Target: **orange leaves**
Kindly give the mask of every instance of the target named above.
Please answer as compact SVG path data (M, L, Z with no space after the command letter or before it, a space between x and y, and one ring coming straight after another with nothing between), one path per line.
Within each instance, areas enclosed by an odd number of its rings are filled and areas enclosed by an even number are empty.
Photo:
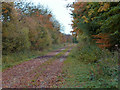
M7 13L8 11L9 10L5 10L4 13Z
M87 4L84 2L77 2L72 6L76 9L82 8Z
M45 17L43 15L39 15L40 19L41 18Z
M98 45L98 47L104 49L106 47L110 47L112 45L108 44L106 45Z
M2 8L4 10L7 8Z
M37 10L36 12L36 16L39 16L39 12Z
M50 18L53 16L50 14L46 15Z
M77 37L77 35L82 31L80 30L76 27L72 30L74 31L71 31L72 35L76 37Z
M86 5L85 1L84 3L80 2L75 2L77 3L73 4L73 8L74 8L73 12L76 13L80 13L84 11L84 8L82 8L86 6ZM81 10L80 11L80 9L81 9Z
M3 9L3 13L7 13L9 11L5 8L1 8Z
M108 44L109 42L110 41L106 38L102 39L97 39L96 43L103 43Z
M40 15L35 15L38 16Z
M98 38L107 38L108 36L108 32L106 35L105 33L103 34L101 33L97 35L92 35L93 37Z
M75 19L71 22L73 22L72 26L74 30L73 29L74 32L72 33L76 33L77 36L79 32L80 33L84 33L80 30L75 28L78 27L78 23L82 22L81 21L82 18L84 21L84 23L89 23L88 18L82 14L85 13L87 14L87 10L86 12L84 7L88 6L87 5L87 3L85 2L75 2L73 5L74 10L72 11L73 13L73 19ZM88 9L90 7L89 5Z
M48 19L52 17L52 15L50 14L47 15L39 15L38 20L39 18L40 24L41 24L45 27L51 28L52 26L52 22Z
M103 34L101 33L97 35L91 35L97 39L92 39L97 41L95 42L97 43L99 48L103 48L110 47L111 46L110 41L109 34Z

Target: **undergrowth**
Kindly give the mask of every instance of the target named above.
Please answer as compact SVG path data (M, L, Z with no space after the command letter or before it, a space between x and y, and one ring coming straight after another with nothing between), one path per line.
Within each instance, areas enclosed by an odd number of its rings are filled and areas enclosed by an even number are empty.
M62 82L60 82L60 87L65 88L118 88L118 53L116 52L111 52L108 50L102 50L97 47L92 45L90 46L79 47L79 45L73 49L70 54L66 61L64 61L64 65L63 70L64 77L60 77L62 78Z
M43 51L30 51L28 50L20 52L12 53L10 53L6 55L2 55L2 69L3 71L8 68L13 67L15 65L17 65L25 61L26 61L30 60L39 56L42 56L53 50L63 47L64 47L64 44L60 44L62 45L54 45L50 48Z

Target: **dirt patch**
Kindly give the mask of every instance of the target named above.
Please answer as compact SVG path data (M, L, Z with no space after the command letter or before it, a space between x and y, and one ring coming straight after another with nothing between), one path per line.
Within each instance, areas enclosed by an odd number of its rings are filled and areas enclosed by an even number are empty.
M49 60L49 59L54 57L56 54L57 53L58 53L65 49L66 48L61 48L61 49L51 52L44 56L41 56L29 61L27 61L21 64L17 65L12 68L10 68L6 70L2 73L2 84L3 88L50 88L54 86L52 85L55 85L58 80L57 81L57 77L61 75L62 70L61 69L63 62L66 58L69 52L66 52L64 56L62 56L58 59L54 60L51 64L47 63L49 64L44 65L45 62Z

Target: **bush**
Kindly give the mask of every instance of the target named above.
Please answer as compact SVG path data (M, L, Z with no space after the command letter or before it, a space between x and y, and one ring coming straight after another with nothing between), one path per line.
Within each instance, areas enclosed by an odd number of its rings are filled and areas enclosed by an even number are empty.
M68 86L73 88L77 87L84 88L118 88L118 53L116 52L113 53L108 50L102 50L97 47L93 45L89 46L85 46L81 48L75 47L77 48L73 49L66 61L64 61L65 66L64 67L64 72L62 72L66 75L63 87L64 85L67 89L68 87ZM68 78L71 76L73 78Z
M96 79L99 80L104 79L101 81L105 82L103 81L107 81L106 84L111 87L116 87L117 89L118 85L117 87L118 83L118 54L119 53L115 52L113 54L108 51L103 51L107 53L108 54L103 55L103 56L99 61L98 63L94 65ZM102 83L101 85L103 85Z

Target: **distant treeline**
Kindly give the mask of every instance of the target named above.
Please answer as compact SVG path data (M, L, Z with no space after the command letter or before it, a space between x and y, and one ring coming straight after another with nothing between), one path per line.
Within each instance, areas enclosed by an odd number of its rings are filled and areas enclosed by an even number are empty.
M68 42L72 42L72 36L63 34L60 32L61 28L61 24L54 18L49 10L44 8L40 5L38 5L36 6L30 3L23 2L17 3L7 3L3 2L2 5L2 21L1 19L2 25L2 36L3 54L15 52L25 50L42 50L48 48L52 45L54 44L58 44Z

